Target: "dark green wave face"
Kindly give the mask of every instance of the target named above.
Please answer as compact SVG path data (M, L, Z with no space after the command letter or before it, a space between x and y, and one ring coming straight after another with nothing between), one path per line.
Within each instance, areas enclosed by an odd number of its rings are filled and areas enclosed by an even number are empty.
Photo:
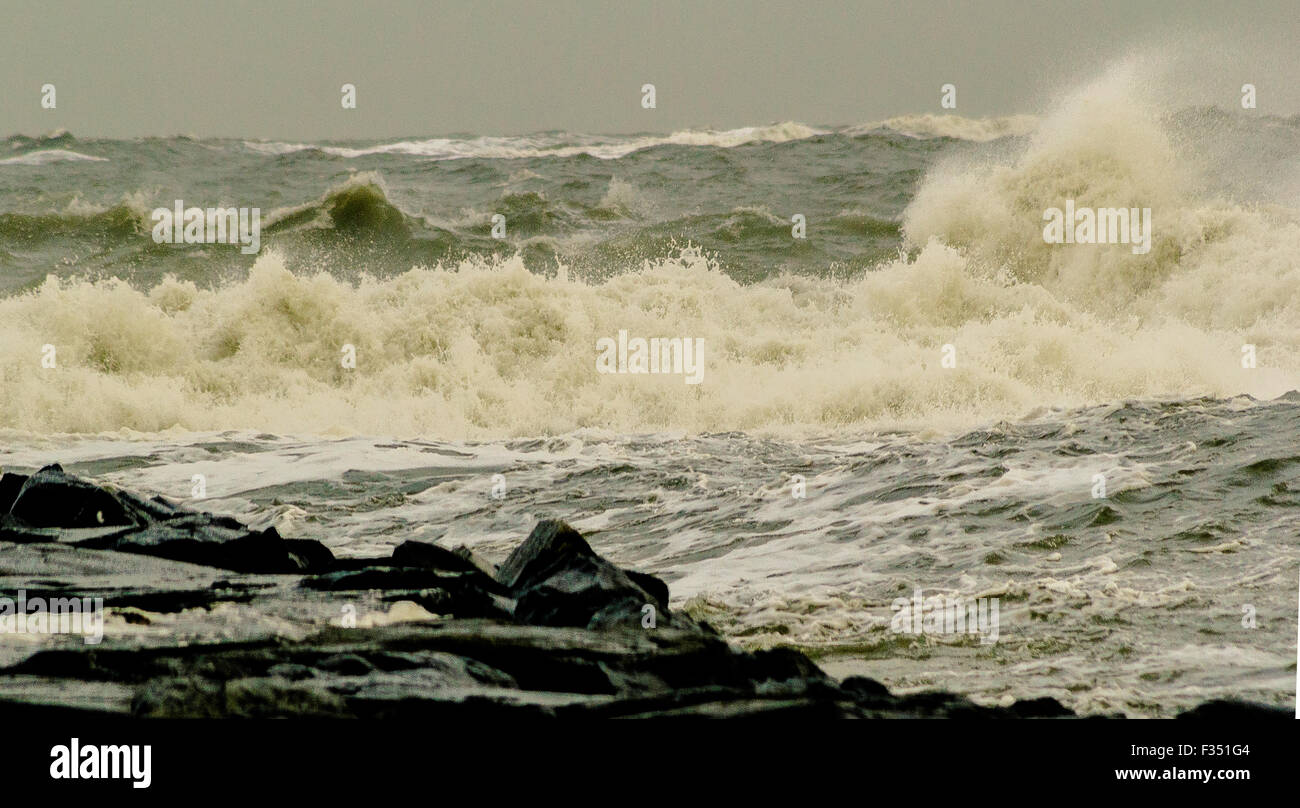
M738 133L713 133L718 145L672 143L673 137L600 138L555 134L516 138L478 138L303 144L188 139L82 140L66 133L47 138L9 137L0 166L0 293L29 288L49 275L113 275L147 288L167 274L204 285L237 277L254 261L229 245L155 245L148 212L184 200L186 206L261 208L263 249L276 248L291 262L348 275L360 268L380 276L475 255L521 254L530 271L553 273L558 260L577 271L602 276L692 246L717 257L723 272L747 282L781 271L816 274L860 272L898 251L900 216L926 168L938 154L970 145L951 138L917 138L886 129L825 131L787 124ZM806 217L807 239L792 238L795 214ZM493 215L505 216L505 239L492 238Z
M457 136L370 141L292 143L179 137L126 140L82 139L68 133L10 136L0 148L0 295L33 287L48 275L118 277L147 289L168 274L205 286L244 278L254 259L229 245L159 245L151 237L150 211L184 200L186 206L260 208L263 249L278 250L291 268L385 277L418 266L450 265L472 255L521 256L530 272L553 274L558 262L589 279L637 269L642 263L697 247L737 282L754 282L782 272L823 277L852 277L897 254L905 211L930 168L946 161L995 159L1023 147L1036 122L1029 116L994 119L918 116L858 127L818 128L790 122L723 132L689 131L667 135L591 136L558 132L516 137ZM1275 181L1282 159L1300 149L1300 123L1293 119L1243 120L1217 108L1187 108L1165 117L1165 129L1202 163L1205 185L1247 202L1291 203L1260 194L1261 187L1284 188ZM1239 153L1257 154L1257 171L1243 171ZM493 238L493 216L505 216L505 238ZM806 221L806 239L792 237L796 214Z

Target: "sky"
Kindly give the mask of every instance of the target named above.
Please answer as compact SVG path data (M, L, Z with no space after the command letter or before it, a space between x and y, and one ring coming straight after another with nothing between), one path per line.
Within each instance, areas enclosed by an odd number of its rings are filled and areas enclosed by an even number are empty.
M147 0L131 3L100 0L11 0L0 24L0 135L68 130L79 136L118 137L185 135L315 140L466 133L506 135L559 129L595 133L666 132L689 128L729 128L791 120L817 125L867 123L901 114L953 112L978 116L1040 111L1046 101L1130 52L1175 51L1174 90L1202 103L1234 104L1244 82L1256 84L1260 113L1290 115L1300 112L1300 14L1296 0L1209 2L1198 0L1083 0L1048 2L899 0L895 2L739 2L735 0L424 0L314 0ZM357 109L342 109L340 87L346 82L357 86ZM957 110L940 109L941 85L957 86ZM55 84L56 109L41 108L41 87ZM656 108L641 108L641 86L655 84Z

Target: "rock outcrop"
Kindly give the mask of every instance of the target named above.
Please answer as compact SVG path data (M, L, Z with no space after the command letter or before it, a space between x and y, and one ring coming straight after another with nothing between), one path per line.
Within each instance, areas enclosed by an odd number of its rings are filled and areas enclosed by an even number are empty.
M340 559L320 542L285 540L273 530L253 531L238 522L93 484L51 466L31 475L0 476L0 596L22 588L28 597L101 597L113 614L156 631L110 635L98 646L70 637L56 647L0 646L0 714L171 717L391 717L580 716L603 717L1075 717L1054 699L1035 699L993 709L941 691L899 697L874 680L856 677L836 682L797 650L745 652L732 647L711 628L669 608L669 587L653 575L619 568L596 553L578 531L561 521L542 521L498 568L468 551L408 540L382 558ZM362 596L414 609L413 618L351 622L336 619ZM1190 712L1188 717L1287 716L1272 708L1215 701ZM214 632L189 631L197 620L232 612L236 615ZM279 623L287 614L312 627L296 637ZM151 626L165 615L174 625Z

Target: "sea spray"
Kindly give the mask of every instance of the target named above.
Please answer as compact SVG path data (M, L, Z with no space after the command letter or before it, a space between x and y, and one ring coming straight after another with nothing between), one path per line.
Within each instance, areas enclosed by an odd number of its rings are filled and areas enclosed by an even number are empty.
M1181 318L1142 317L1162 290L1135 296L1112 317L1077 306L1033 283L1008 284L984 274L956 249L931 242L915 258L897 260L850 282L791 277L742 286L697 257L663 260L598 283L533 275L517 256L348 282L325 274L293 274L276 252L261 255L248 278L207 290L172 278L145 292L123 282L50 279L31 293L0 300L0 426L35 432L68 432L236 429L347 434L392 432L454 438L560 433L590 425L631 432L662 429L818 432L843 427L927 427L950 429L1022 414L1041 405L1077 406L1114 399L1207 394L1273 397L1300 385L1300 277L1228 261L1234 286L1275 292L1251 295L1226 289L1222 309L1205 299ZM636 376L637 384L605 385L592 369L592 345L623 328L638 334L689 334L719 348L710 350L707 385L684 385L663 374ZM1266 329L1256 368L1241 368L1242 329ZM963 360L956 369L940 369L943 345L958 345ZM356 369L340 368L340 350L355 347ZM42 367L45 345L57 349L58 368Z

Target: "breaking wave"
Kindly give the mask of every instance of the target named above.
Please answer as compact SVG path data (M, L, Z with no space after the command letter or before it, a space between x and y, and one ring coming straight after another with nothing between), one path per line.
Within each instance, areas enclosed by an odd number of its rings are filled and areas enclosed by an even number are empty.
M300 143L245 141L243 146L255 152L276 156L309 150L345 158L382 154L408 155L436 160L475 158L515 159L541 157L568 157L582 154L603 159L615 159L640 150L665 145L730 147L759 142L783 142L815 136L823 131L797 122L785 122L766 126L746 127L729 130L684 130L664 136L620 136L536 135L512 137L436 138L415 141L407 140L358 148Z
M968 118L956 115L912 115L851 127L817 127L793 121L725 130L684 130L664 135L598 136L562 133L519 136L488 136L469 138L434 138L373 145L356 146L270 141L243 141L242 146L256 154L278 156L310 151L347 159L373 155L404 155L434 160L477 159L520 159L585 155L602 159L616 159L641 150L663 146L686 146L728 148L757 143L783 143L824 135L840 134L854 136L885 130L916 138L944 138L982 142L1032 133L1038 120L1031 114L985 118Z
M885 129L916 138L946 138L976 142L986 142L1005 137L1029 135L1034 132L1039 122L1038 117L1031 115L1017 115L982 118L969 118L953 114L942 115L924 114L894 117L884 121L850 128L849 133L860 134Z

